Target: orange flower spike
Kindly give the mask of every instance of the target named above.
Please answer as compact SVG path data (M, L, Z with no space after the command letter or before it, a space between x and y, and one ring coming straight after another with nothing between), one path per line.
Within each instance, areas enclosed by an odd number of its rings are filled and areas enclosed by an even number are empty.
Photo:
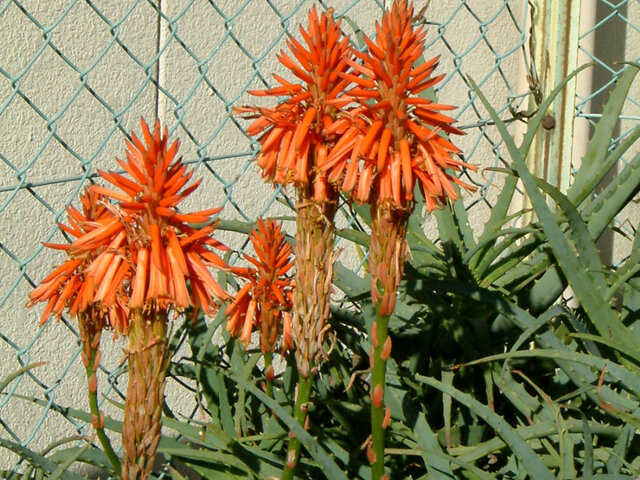
M167 128L162 129L158 121L152 133L145 121L141 120L143 142L137 135L131 133L131 141L127 141L127 162L117 161L132 178L110 172L100 171L101 176L114 186L115 190L94 186L95 191L120 202L115 209L127 225L127 245L117 245L104 255L102 262L95 265L96 287L104 300L111 299L110 306L115 301L112 287L101 285L105 281L115 278L116 272L111 277L106 275L115 257L119 255L133 267L126 277L131 286L128 304L132 308L141 308L147 305L181 310L190 305L197 305L210 314L216 309L215 300L226 298L226 294L213 278L206 267L211 266L227 268L223 261L210 262L206 255L215 255L209 248L224 250L224 246L210 237L216 228L212 225L198 229L190 226L186 222L199 223L209 222L221 209L211 209L190 213L178 213L176 207L200 185L201 180L188 184L193 174L178 156L179 140L169 144ZM198 283L190 295L185 283L192 273L195 277L194 282ZM107 232L117 227L107 223L103 228ZM93 236L100 238L104 235L96 231ZM210 297L203 303L203 293ZM93 244L96 238L89 238ZM82 237L78 242L88 239Z
M229 304L225 311L228 318L227 330L235 336L240 336L240 341L247 344L254 325L260 328L261 336L261 347L264 354L275 351L277 339L282 335L286 319L285 314L291 307L292 280L286 275L293 265L291 257L292 248L286 241L281 224L271 219L264 220L259 219L256 227L249 234L256 256L245 255L245 259L251 264L246 268L233 267L232 271L238 276L244 277L247 281L238 292L233 302ZM244 318L241 328L239 321Z
M62 229L77 239L70 244L45 244L45 246L67 252L69 259L60 266L54 269L29 296L28 308L40 302L48 302L41 318L41 324L45 323L51 313L61 316L66 308L72 316L91 311L90 316L96 315L102 318L101 307L95 303L99 299L94 299L95 291L91 268L110 246L115 245L123 240L122 225L105 206L109 200L102 193L87 189L80 195L82 213L74 207L67 207L69 223L75 227ZM107 264L102 272L103 277L109 270L110 279L122 274L124 269L119 270L117 265ZM106 286L98 297L100 298L112 293ZM84 248L77 249L73 247L79 242ZM81 238L88 241L78 242Z
M212 250L225 250L224 246L212 238L215 225L197 228L188 224L209 222L219 209L177 213L179 204L199 186L200 181L189 183L193 174L178 157L179 141L169 142L168 130L156 122L153 131L141 120L142 138L133 134L127 143L126 161L117 161L130 177L112 172L100 172L102 178L111 184L112 188L94 187L94 192L101 193L116 202L109 210L118 221L97 222L96 229L76 241L73 246L81 250L113 238L109 246L91 266L95 281L94 302L99 301L108 312L108 320L111 325L129 336L129 364L130 370L122 434L125 453L122 466L123 478L145 478L151 471L160 434L167 358L167 327L171 311L180 311L193 305L211 315L217 308L217 300L227 299L227 295L213 277L209 266L228 268Z
M431 77L439 62L439 57L431 59L419 66L414 65L423 53L426 32L422 27L414 29L412 24L413 6L406 0L396 0L376 26L376 39L364 38L369 51L353 53L362 63L348 62L355 72L344 77L356 85L345 94L361 103L359 118L352 118L352 125L358 125L364 137L361 147L361 156L368 156L369 150L377 141L378 145L376 169L380 174L372 187L375 191L375 201L389 201L397 208L411 208L416 180L425 196L428 211L440 205L448 198L452 198L453 183L472 191L472 187L458 180L450 180L443 172L449 168L459 171L464 167L476 170L473 167L453 157L461 151L440 135L440 131L449 134L464 134L461 130L453 126L454 119L438 112L442 110L450 110L455 107L433 103L416 95L440 82L445 75ZM337 164L326 167L329 178L335 181L345 174L336 175L331 169L345 169L348 178L344 179L342 185L347 192L357 188L356 199L364 198L363 184L354 181L352 162L362 160L351 157L345 165ZM419 152L429 145L438 145L439 154L437 175L443 188L437 192L432 190L433 182L424 181L434 174L418 174L430 170L428 163L432 162Z
M349 47L349 41L340 30L340 21L334 21L332 8L320 15L314 6L308 14L309 25L307 29L300 26L299 30L303 43L291 36L286 43L293 56L282 51L276 58L302 83L292 83L274 74L275 80L282 86L264 90L253 90L248 93L258 96L289 96L274 108L252 107L235 108L235 112L256 120L246 129L249 135L260 135L261 150L257 162L265 178L272 182L285 185L293 184L299 187L306 187L315 182L319 165L316 153L321 146L332 147L342 134L332 127L340 103L350 103L350 99L341 100L340 98L350 81L344 77L352 68L348 62L354 58Z

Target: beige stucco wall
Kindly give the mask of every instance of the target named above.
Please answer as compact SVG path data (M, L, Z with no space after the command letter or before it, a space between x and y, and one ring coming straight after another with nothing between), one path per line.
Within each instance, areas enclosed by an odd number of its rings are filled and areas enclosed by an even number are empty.
M38 331L39 308L28 311L23 307L31 287L25 276L37 282L62 257L41 247L40 241L65 241L54 226L55 214L71 201L83 182L84 169L115 168L114 157L124 154L123 131L139 131L139 118L153 119L156 114L182 142L181 152L187 160L215 156L207 165L221 177L217 178L201 163L196 174L205 180L188 206L205 208L225 203L224 218L241 218L223 189L221 181L231 187L233 201L248 218L288 213L277 203L268 208L275 192L263 183L254 165L249 162L250 143L229 117L229 107L253 101L244 90L261 86L251 60L235 41L257 60L258 70L267 80L272 72L282 72L273 54L283 46L281 20L265 0L216 0L215 6L229 17L227 25L209 1L161 0L162 18L147 1L119 0L66 1L21 0L22 9L10 0L0 1L0 84L0 252L0 378L20 367L19 358L25 363L44 361L48 363L33 372L51 389L51 397L61 405L85 409L85 381L76 338L63 323L51 322ZM446 23L444 30L429 26L430 55L442 54L440 72L451 72L439 94L449 104L466 105L459 117L462 125L476 124L478 116L468 105L469 93L463 74L482 82L484 92L495 105L504 106L509 95L522 93L522 52L509 53L519 42L521 34L514 26L523 22L525 0L512 0L504 10L500 1L468 0L465 7L459 2L432 0L426 15L431 22ZM77 433L74 426L60 416L17 398L0 397L0 417L22 441L35 434L27 446L38 451L54 440ZM381 11L374 0L338 0L331 2L339 13L348 8L348 16L369 34ZM480 168L496 165L497 153L477 127L457 142ZM490 185L465 201L473 205L471 225L479 229L488 213L479 196L494 199L500 187L500 178L479 174L472 177L479 185ZM272 0L292 28L304 19L310 1ZM111 371L121 360L124 343L105 335L103 365ZM168 403L187 416L194 403L193 396L183 396L175 384L168 385ZM44 398L42 387L24 377L15 392ZM0 448L0 468L12 468L17 458ZM236 248L244 240L236 234L222 232L220 238ZM481 34L479 21L488 22L485 40L477 41ZM107 413L121 419L118 408L106 406ZM495 142L499 137L489 128L486 135ZM345 252L343 260L352 265L357 262ZM0 436L10 439L10 434L0 426ZM465 57L455 62L451 50ZM634 2L633 17L640 23ZM56 178L57 184L41 185ZM416 1L418 9L426 2ZM100 388L107 388L103 377ZM433 231L433 221L426 224Z

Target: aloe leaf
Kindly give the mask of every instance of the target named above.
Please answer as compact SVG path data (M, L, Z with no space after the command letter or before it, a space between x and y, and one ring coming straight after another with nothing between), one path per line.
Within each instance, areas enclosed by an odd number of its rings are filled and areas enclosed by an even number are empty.
M557 261L568 280L581 304L600 333L613 335L618 341L625 343L633 342L628 335L628 331L609 307L602 297L604 290L599 294L591 276L585 272L585 267L576 256L574 251L557 222L557 218L549 208L532 175L528 170L522 156L505 126L475 83L470 80L479 97L485 106L496 125L514 162L514 166L524 185L525 189L542 224Z
M531 237L526 238L515 248L512 246L502 244L497 248L510 247L508 253L492 265L487 273L483 275L483 283L487 285L494 284L505 289L508 285L510 291L517 293L517 288L510 286L515 282L522 284L530 283L527 280L539 273L548 267L549 263L549 256L545 251L542 232L537 231L533 233Z
M460 256L465 251L464 238L461 231L456 223L453 213L450 207L448 205L443 208L435 211L434 215L435 215L437 221L440 240L443 244L448 244L455 248Z
M469 224L468 213L461 197L452 204L454 220L459 232L466 250L474 248L476 244L473 232Z
M631 248L631 253L628 259L619 267L615 270L615 279L608 289L606 295L607 300L611 301L614 297L627 282L631 283L633 277L637 277L638 272L640 272L640 249L635 245ZM623 316L626 316L627 309L623 307ZM632 290L633 288L626 288L625 292L628 290Z
M347 477L315 439L290 415L288 410L283 407L250 382L232 375L232 374L223 370L220 370L223 375L244 388L270 409L293 431L307 451L321 467L328 480L347 480Z
M468 408L490 425L518 457L532 478L543 480L554 480L555 476L549 471L533 449L525 441L504 419L469 395L451 386L445 384L433 378L418 375L414 378L419 382L437 389L443 393L449 395L457 401Z
M473 462L501 449L509 445L501 437L497 436L472 446L467 446L453 447L449 453L469 462ZM521 426L515 429L518 435L525 441L546 438L556 433L557 428L553 421L548 422L538 422L533 425ZM618 438L620 427L608 425L592 421L589 426L590 430L597 435L604 436L610 439ZM584 424L578 420L572 419L567 422L570 433L576 432L580 433L584 431Z
M543 391L536 383L523 373L519 371L519 375L530 385L534 388L543 399L546 406L552 413L557 430L558 443L559 449L557 456L559 470L558 477L564 479L572 479L576 478L576 472L574 463L573 442L569 435L568 424L562 415L562 411L546 392ZM547 443L549 439L544 439L543 442ZM547 449L551 449L550 445Z
M341 18L349 25L353 32L353 37L355 37L358 46L361 50L367 47L364 38L364 33L355 21L349 16L346 15Z
M604 345L608 347L632 358L638 362L636 366L640 365L640 351L637 349L633 349L627 348L623 345L616 342L612 342L611 340L601 336L583 333L572 333L568 335L571 336L569 337L590 341Z
M512 203L514 194L516 190L517 180L514 176L506 176L504 184L491 211L489 219L485 224L482 234L478 239L477 246L483 245L478 250L478 254L473 257L470 262L470 269L477 271L479 276L483 277L487 267L495 260L499 254L499 249L492 248L491 239L496 239L501 236L499 232L506 223L510 220L509 209Z
M180 433L185 439L189 440L189 445L184 445L169 437L163 437L160 443L158 452L178 457L186 463L190 465L197 461L204 466L215 467L216 464L225 465L231 465L244 472L252 472L265 477L279 475L282 462L276 456L249 445L243 445L242 439L236 439L227 434L222 428L217 427L213 424L197 427L175 420L167 419L162 421L166 427ZM232 461L227 457L232 457Z
M73 452L78 452L77 458L76 460L96 467L109 472L113 472L113 468L109 460L103 451L90 445L86 450L84 447L73 447L62 450L56 450L48 457L57 463L60 463L70 456L76 454ZM45 455L43 451L41 455ZM82 450L81 453L77 451Z
M447 267L446 260L441 250L435 246L433 242L427 238L418 219L418 216L414 214L410 217L408 225L406 238L409 245L409 262L417 269L423 271L428 270L441 273L447 272Z
M0 382L0 393L14 380L19 377L26 372L34 368L45 365L47 362L36 362L38 363L33 363L25 366L5 376Z
M226 433L232 437L237 436L227 389L224 378L212 369L204 367L205 365L218 362L216 352L218 347L212 343L213 337L225 319L224 310L221 309L206 329L204 321L200 322L197 327L190 331L190 341L193 352L196 357L195 368L196 379L207 402L207 406L211 414L211 421L224 429Z
M510 320L520 329L524 330L533 325L537 325L536 318L528 312L505 298L487 289L448 281L419 281L416 285L417 289L422 290L456 294L466 296L473 300L485 303ZM551 330L546 330L537 335L536 343L544 349L562 352L558 355L548 357L554 361L577 387L586 394L595 405L599 405L600 401L592 384L597 381L598 376L594 373L593 369L600 371L605 367L603 362L596 364L576 363L574 358L569 356L575 353ZM624 402L623 394L612 392L616 397L616 401ZM636 384L638 379L632 379ZM519 353L514 351L514 355Z
M573 351L545 349L537 349L533 350L523 350L492 355L466 363L469 366L499 360L503 360L517 358L536 358L559 359L584 365L594 369L600 372L604 370L618 381L628 390L640 398L640 376L636 375L622 365L613 362L609 359Z
M637 154L616 176L608 186L598 196L585 207L582 213L588 220L589 230L594 238L598 238L601 234L614 218L637 192L640 185L640 154Z
M584 204L581 213L587 220L587 228L592 238L597 239L614 218L637 192L640 186L640 155L636 155L629 164L625 166L600 195L591 201ZM530 303L535 311L545 308L557 298L565 288L564 282L554 267L547 272L535 285L530 292ZM531 263L549 263L545 259L539 256L531 258Z
M531 227L516 227L512 228L506 228L501 230L478 241L476 245L468 250L463 257L463 261L468 262L480 251L488 247L492 250L496 249L497 255L489 257L493 260L505 249L510 247L520 238L528 234L532 234L538 232L538 229ZM482 259L483 263L487 258L483 254Z
M354 243L368 248L369 246L370 236L364 232L359 231L352 229L336 229L336 236L340 237L350 241Z
M182 475L174 468L170 465L168 465L167 468L169 472L171 475L172 480L187 480L187 478Z
M414 441L422 448L422 457L430 477L436 480L449 480L454 478L449 461L441 456L429 456L424 452L431 451L442 451L436 436L427 421L424 414L415 403L409 397L407 390L399 388L400 380L397 376L397 365L390 359L387 385L385 389L386 402L390 407L393 418L403 418L405 423L413 432ZM414 418L414 422L409 422L406 418Z
M81 457L84 452L91 448L91 444L86 444L86 445L70 453L59 465L55 471L53 471L50 477L49 476L50 480L58 480L65 477L62 476L68 472L69 467Z
M454 456L448 455L439 450L426 449L417 444L408 449L399 449L391 448L384 450L391 455L397 454L400 455L417 455L425 457L435 457L444 461L455 465L462 468L471 479L477 478L483 480L495 480L495 477L470 463ZM419 479L429 480L433 478L429 473ZM445 477L448 478L457 478L455 477Z
M517 178L510 176L506 176L504 184L491 211L489 219L484 225L484 229L478 240L479 244L484 242L487 238L494 237L504 225L506 220L509 216L508 212L513 201L513 197L516 189L517 182Z
M370 297L370 285L368 280L359 276L339 262L336 262L334 284L347 295L353 301L364 300Z
M607 472L614 474L618 474L623 464L623 460L634 438L637 427L627 423L622 429L614 447L606 463ZM640 418L640 409L636 409L633 414L636 418Z
M222 220L217 220L216 227L218 230L231 231L246 234L250 234L251 230L256 227L256 222L245 222L237 220L224 220L220 219Z
M57 471L59 465L24 446L12 441L0 437L0 446L13 452L32 465L44 471L48 474L52 474ZM61 472L56 474L60 480L82 480L82 477L66 470Z
M232 467L239 470L247 475L249 471L245 463L241 461L234 455L211 450L197 449L190 445L182 445L178 443L174 446L170 447L165 447L160 451L164 454L179 458L189 464L194 461L200 462L202 464L208 464L213 465L217 464Z
M551 270L545 274L542 281L534 286L531 295L531 304L535 310L543 310L555 300L564 288L562 280L555 270ZM525 156L535 132L539 127L542 118L553 99L571 77L570 76L558 86L540 107L539 111L530 122L529 130L522 144L518 150ZM605 162L599 162L599 164L606 163L604 169L607 171L633 143L636 137L640 135L640 131L633 130L607 158ZM619 92L614 91L615 95L612 94L614 101L610 101L608 105L609 109L604 112L606 114L617 119L617 115L615 113L616 107L624 97L624 92L629 89L628 79L634 74L628 69L627 78L627 82L618 87ZM512 276L517 277L522 277L527 276L527 266L518 267L518 272L512 272ZM574 200L579 197L575 194L579 186L574 183L568 194L570 200ZM610 130L611 117L609 120L603 123L601 128L596 129L601 132ZM592 146L592 152L599 151L604 155L607 149L602 150L601 145L596 145L599 142L594 142ZM540 260L544 259L544 255L531 258L531 264L534 269ZM515 183L516 180L508 176L506 182ZM499 217L496 212L496 221L493 225L499 225ZM590 225L589 229L593 235L594 230ZM599 231L598 235L593 236L597 238L604 227ZM606 143L608 147L610 140L610 136ZM495 275L491 280L496 280ZM591 182L595 178L589 178ZM608 214L606 217L612 217ZM598 151L596 146L600 148Z
M635 475L631 475L611 474L594 474L596 475L588 476L589 480L637 480L639 476Z
M536 423L540 421L547 422L553 422L554 418L552 413L546 404L542 404L526 390L522 384L514 379L510 371L506 371L495 364L492 370L495 382L499 385L502 393L509 401L525 418L527 422ZM508 362L504 361L503 366Z
M638 321L640 314L640 278L636 276L627 281L627 285L624 292L622 306L622 318L626 325L631 325ZM635 234L632 249L632 255L640 251L640 229L638 229Z
M637 66L629 65L617 79L616 86L610 95L601 117L597 124L592 137L588 145L587 151L582 159L580 168L575 176L568 194L570 199L578 204L592 194L600 181L605 177L612 165L606 165L603 169L603 161L609 148L617 124L619 120L619 116L625 102L632 83L638 71Z
M602 264L594 242L582 218L572 203L555 187L541 179L536 179L537 185L553 198L567 218L570 229L567 236L572 240L576 248L578 256L597 290L605 290L607 285L604 273L604 267Z
M561 306L557 305L552 307L542 314L522 332L509 350L512 352L517 350L541 328L549 323L552 319L565 314L565 309Z

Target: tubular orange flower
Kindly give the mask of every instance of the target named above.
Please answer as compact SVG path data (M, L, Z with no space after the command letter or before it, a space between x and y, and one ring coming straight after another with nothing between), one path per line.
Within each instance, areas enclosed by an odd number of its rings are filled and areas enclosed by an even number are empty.
M362 104L352 122L361 130L356 141L356 153L344 162L327 162L324 168L332 179L342 179L341 189L353 191L358 201L365 202L369 200L369 194L373 193L375 201L388 202L402 209L412 205L416 180L424 197L429 211L442 205L447 197L455 201L459 196L453 184L468 189L472 187L446 172L448 168L459 172L464 166L475 171L475 167L455 158L461 151L441 134L465 134L453 125L454 119L442 113L456 107L435 103L417 95L444 79L444 75L432 76L439 62L438 56L418 66L417 62L423 56L426 31L422 28L414 29L412 25L413 6L405 0L395 1L390 11L385 13L380 24L376 24L376 40L363 36L369 51L353 53L362 63L346 60L357 75L344 76L356 85L346 93ZM360 162L360 168L351 168L354 162ZM375 168L376 175L371 175L370 168Z
M245 345L249 343L254 324L259 327L261 351L265 354L270 354L275 350L278 340L282 335L282 350L288 350L293 347L292 343L289 311L293 300L293 281L285 275L293 266L291 246L286 241L281 224L271 219L264 220L258 219L257 228L252 230L249 237L253 245L256 256L243 255L252 266L245 268L232 268L232 273L249 281L240 289L233 302L228 305L225 314L229 317L227 330L239 338Z

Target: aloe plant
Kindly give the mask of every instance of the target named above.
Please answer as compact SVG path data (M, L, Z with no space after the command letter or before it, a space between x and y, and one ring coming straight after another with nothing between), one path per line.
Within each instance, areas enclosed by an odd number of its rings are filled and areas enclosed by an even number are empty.
M617 120L639 67L630 64L613 90L570 189L565 194L528 172L524 160L547 109L566 82L558 86L530 120L523 142L518 146L479 88L475 91L489 112L512 160L500 172L506 180L484 228L479 234L471 230L463 203L458 201L435 213L440 239L435 243L425 236L419 205L407 224L407 239L411 252L388 328L394 347L387 365L386 398L392 418L386 433L386 466L391 478L433 479L550 478L637 478L640 473L640 351L637 332L640 308L640 234L635 234L630 255L617 266L603 265L594 243L640 189L640 154L622 163L640 134L637 126L614 146L612 141ZM365 452L370 411L368 354L371 346L367 332L375 315L369 279L337 263L334 287L345 296L332 304L331 328L336 337L326 362L313 379L314 402L308 409L310 430L305 431L294 418L296 376L292 358L285 370L274 376L270 396L263 391L264 371L257 365L261 354L232 341L224 330L224 317L221 312L208 326L201 320L195 328L178 330L168 350L174 352L185 337L192 354L170 361L168 379L196 381L197 388L192 391L206 414L185 420L164 407L163 432L158 451L166 460L173 478L188 478L196 473L211 479L279 478L285 468L288 436L292 430L302 446L297 478L370 479L372 474ZM85 462L109 471L107 457L95 446L77 439L37 452L0 438L0 445L22 455L29 469L25 478L56 475L60 478L77 478L64 470L73 462ZM336 232L364 252L368 247L369 210L355 205L356 227ZM521 227L515 222L522 213L508 210L520 181L533 206L536 221ZM23 396L37 408L47 408L87 422L91 413ZM252 224L221 221L217 228L248 233ZM619 173L603 191L595 195L597 185L614 166ZM578 302L577 307L565 304L560 295L570 285ZM231 275L221 274L218 281L231 290L240 289ZM123 425L107 417L104 429L119 433ZM211 341L220 330L226 342L221 345Z

